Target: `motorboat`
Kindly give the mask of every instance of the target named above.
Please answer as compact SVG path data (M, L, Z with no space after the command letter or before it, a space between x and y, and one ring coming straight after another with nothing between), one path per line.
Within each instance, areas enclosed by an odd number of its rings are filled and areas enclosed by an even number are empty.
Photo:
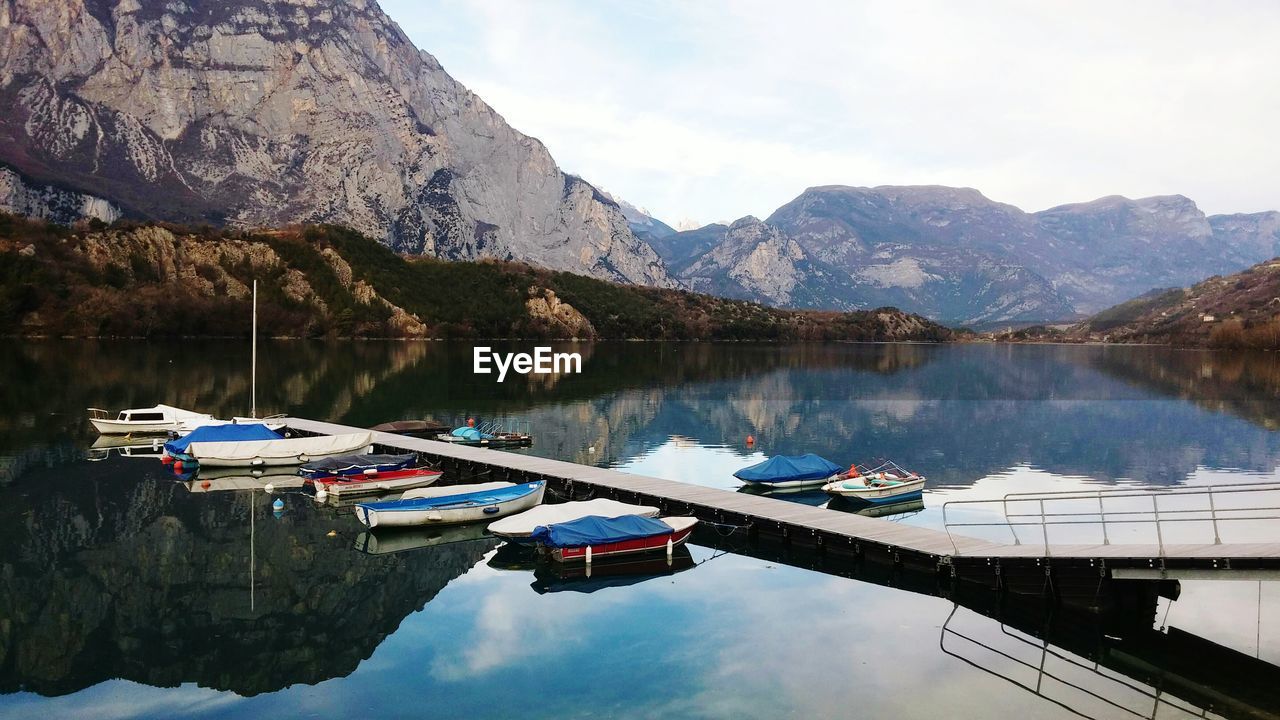
M495 431L490 432L467 426L462 426L448 433L443 433L436 436L437 441L460 445L476 447L517 447L532 445L532 437L527 433L517 432Z
M815 454L807 454L799 456L775 456L767 460L740 470L734 473L735 477L747 483L774 488L796 488L808 486L820 486L830 481L832 476L841 472L841 467Z
M378 473L408 469L417 462L417 453L407 453L405 454L357 454L336 456L303 464L298 470L298 474L306 478L315 479L360 475L372 472Z
M898 503L921 497L926 478L914 472L910 472L891 462L886 462L874 468L865 468L854 465L848 470L834 476L821 488L830 495L873 504Z
M233 424L212 424L199 427L180 437L170 440L164 444L164 451L171 458L188 463L194 462L195 458L190 449L191 445L197 443L207 444L284 439L282 435L262 424L237 425Z
M110 411L98 408L88 408L91 423L100 434L113 435L177 432L185 423L198 422L210 422L215 420L212 415L190 411L161 404L148 408L140 408L120 410L113 419Z
M567 522L541 526L534 531L532 538L541 552L558 562L592 561L596 558L662 551L672 555L675 547L687 541L698 521L695 517L674 517L652 518L635 515L627 515L613 518L590 516Z
M517 543L527 543L535 529L542 526L571 521L587 516L616 517L626 515L638 515L651 518L658 516L660 510L656 507L630 504L604 498L599 498L587 501L575 501L550 505L541 505L521 513L491 523L488 527L488 532L505 540Z
M443 525L485 521L524 511L541 503L546 485L543 480L531 483L517 484L501 482L449 486L408 491L400 500L357 504L355 512L357 518L369 528Z
M417 468L408 468L399 470L377 471L370 470L358 475L346 475L334 477L308 478L303 481L306 486L314 488L318 496L321 492L327 493L335 500L363 495L373 495L424 488L435 483L443 475L443 471Z
M372 433L364 432L280 439L210 442L191 442L187 447L187 452L203 467L259 467L303 464L318 459L355 453L368 453L372 451Z

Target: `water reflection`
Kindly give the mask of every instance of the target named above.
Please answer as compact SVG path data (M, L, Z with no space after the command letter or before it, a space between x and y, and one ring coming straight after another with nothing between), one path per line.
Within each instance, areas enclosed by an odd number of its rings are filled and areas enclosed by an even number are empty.
M875 716L1130 716L1093 697L1121 680L1137 690L1117 703L1133 711L1160 694L1160 718L1182 706L1232 717L1280 712L1278 654L1265 629L1280 616L1280 594L1271 582L1224 592L1219 584L1187 579L1176 602L1148 590L1102 589L1096 576L1079 582L1077 603L1065 609L1036 596L995 598L982 588L946 588L935 574L818 559L707 532L671 559L561 570L535 564L469 528L370 534L341 511L292 495L297 478L212 473L178 482L139 445L95 444L82 408L141 406L163 401L229 415L248 409L247 349L236 343L47 343L10 345L0 351L0 373L28 381L4 385L0 406L0 621L0 716L353 715L421 713L425 696L438 717L685 714L697 716ZM859 346L797 347L636 344L578 346L586 361L583 375L495 382L470 373L470 348L441 343L316 343L265 343L258 397L261 409L364 425L404 418L514 417L534 427L534 453L730 489L733 471L776 453L816 452L842 463L892 458L931 477L923 506L891 508L893 521L939 527L938 506L946 500L1028 490L1275 479L1280 453L1268 408L1280 386L1272 358L1132 348ZM986 647L976 659L940 637L955 629ZM1045 663L1083 692L1001 656ZM818 492L788 498L851 512ZM287 503L281 518L271 516L268 482Z

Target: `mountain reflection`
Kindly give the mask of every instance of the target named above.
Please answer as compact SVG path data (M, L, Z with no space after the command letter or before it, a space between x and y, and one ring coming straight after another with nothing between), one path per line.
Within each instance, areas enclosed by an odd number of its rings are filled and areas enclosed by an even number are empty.
M269 498L260 492L190 493L185 486L161 475L163 468L153 460L113 458L68 476L54 468L31 472L23 503L10 496L0 506L0 535L7 549L0 581L0 692L26 691L59 696L117 677L162 688L189 682L248 696L348 675L411 613L418 610L447 584L475 565L496 542L489 539L451 544L416 553L372 556L351 551L351 519L313 508L302 496L285 496L289 506L280 518L272 517Z

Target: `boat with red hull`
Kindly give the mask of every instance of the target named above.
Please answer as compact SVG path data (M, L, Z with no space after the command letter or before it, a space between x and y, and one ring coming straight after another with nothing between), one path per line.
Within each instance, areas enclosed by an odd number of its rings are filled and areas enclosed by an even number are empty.
M335 498L359 495L378 494L425 487L434 483L443 475L442 471L417 468L366 473L361 475L305 479L304 484L319 493L321 489Z
M698 521L692 517L651 518L634 515L611 518L590 516L569 522L539 527L532 537L542 551L558 562L591 561L596 558L665 551L671 553L673 548L686 542Z

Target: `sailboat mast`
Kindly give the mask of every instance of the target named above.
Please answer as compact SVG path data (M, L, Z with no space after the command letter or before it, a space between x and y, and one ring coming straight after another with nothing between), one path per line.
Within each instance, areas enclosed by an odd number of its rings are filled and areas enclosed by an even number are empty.
M256 372L257 350L257 282L256 278L253 283L252 341L251 362L251 409L250 416L256 419Z

